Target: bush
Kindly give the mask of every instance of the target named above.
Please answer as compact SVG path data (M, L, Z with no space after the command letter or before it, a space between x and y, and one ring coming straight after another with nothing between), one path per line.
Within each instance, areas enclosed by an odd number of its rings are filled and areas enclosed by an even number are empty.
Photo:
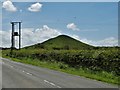
M37 49L21 49L20 51L16 50L15 49L12 56L18 58L29 58L43 60L55 62L59 62L64 63L70 66L71 67L79 68L80 67L87 68L93 71L103 71L101 70L114 73L117 75L120 75L119 71L120 59L120 52L118 52L118 49L114 48L110 48L104 49L105 48L101 49L87 50L51 50L47 51L49 50ZM2 53L7 56L10 55L8 50L6 50ZM60 63L60 68L66 68L66 66L65 66L61 64Z

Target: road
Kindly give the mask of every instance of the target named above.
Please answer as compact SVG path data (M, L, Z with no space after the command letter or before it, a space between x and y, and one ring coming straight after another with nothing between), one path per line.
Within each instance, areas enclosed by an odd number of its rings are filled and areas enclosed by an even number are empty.
M113 85L98 81L74 75L68 74L61 72L39 67L26 64L24 64L12 61L8 59L2 58L1 57L2 61L2 88L118 88L118 87Z

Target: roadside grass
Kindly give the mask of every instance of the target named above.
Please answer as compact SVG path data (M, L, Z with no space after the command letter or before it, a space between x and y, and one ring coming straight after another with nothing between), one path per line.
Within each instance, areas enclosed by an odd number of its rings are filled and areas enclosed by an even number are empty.
M5 58L9 58L9 59L14 61L23 63L32 65L41 67L48 68L54 70L60 71L71 74L81 76L88 78L93 79L100 81L106 82L108 83L115 84L119 85L120 84L118 80L120 78L119 76L115 76L114 74L104 71L98 72L94 72L86 68L81 68L75 69L77 68L69 67L68 65L61 62L54 62L41 60L28 58L23 58L22 60L20 59L12 58L8 56L2 56Z
M2 57L2 50L0 50L0 57Z

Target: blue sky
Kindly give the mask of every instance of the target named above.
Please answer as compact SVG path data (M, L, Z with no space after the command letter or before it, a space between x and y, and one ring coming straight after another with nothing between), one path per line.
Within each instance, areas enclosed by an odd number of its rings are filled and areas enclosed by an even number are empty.
M6 9L6 7L3 7L2 10L2 21L3 26L2 30L3 32L8 34L9 30L11 30L10 21L20 21L22 20L23 35L25 35L23 39L23 46L29 45L37 43L42 42L50 38L63 34L65 34L84 42L92 45L99 46L112 46L117 45L118 31L118 3L116 2L106 2L108 3L102 2L89 2L91 3L85 2L40 2L39 5L42 5L39 9L38 11L30 10L28 8L37 3L35 2L18 2L14 3L13 1L12 5L13 4L16 9L17 10L11 11ZM29 40L31 36L35 39L32 40ZM6 41L8 40L4 40L3 43L4 46L4 41ZM11 45L9 44L5 46L9 46ZM9 40L8 41L10 43Z
M39 2L37 1L46 2L119 2L119 0L11 0L14 2ZM0 0L3 1L5 0Z

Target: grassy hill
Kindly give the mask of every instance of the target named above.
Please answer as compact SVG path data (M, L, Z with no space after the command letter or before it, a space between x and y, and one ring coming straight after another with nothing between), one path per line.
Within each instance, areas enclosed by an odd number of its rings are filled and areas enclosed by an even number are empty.
M68 36L64 35L60 35L60 36L50 39L42 43L36 44L25 48L37 48L48 49L53 50L51 49L56 50L71 50L72 49L76 50L80 49L78 50L83 49L91 49L94 47L92 46L91 46L82 42L79 41Z

